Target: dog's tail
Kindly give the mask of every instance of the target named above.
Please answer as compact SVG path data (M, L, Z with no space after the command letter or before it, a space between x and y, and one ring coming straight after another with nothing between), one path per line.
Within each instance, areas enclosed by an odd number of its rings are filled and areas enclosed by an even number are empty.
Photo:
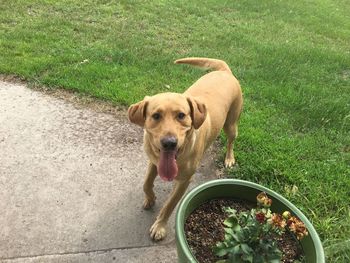
M205 58L189 57L190 58L185 58L176 60L174 63L177 64L188 64L202 68L211 69L219 71L225 71L231 73L232 73L228 65L224 61L216 59Z

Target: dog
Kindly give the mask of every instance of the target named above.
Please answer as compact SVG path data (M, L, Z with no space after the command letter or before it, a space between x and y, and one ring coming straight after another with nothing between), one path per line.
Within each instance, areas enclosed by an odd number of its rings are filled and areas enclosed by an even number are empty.
M198 166L205 151L213 142L223 128L227 138L227 150L225 158L225 167L232 167L235 163L233 145L238 133L238 123L243 103L242 91L238 81L233 75L228 65L223 60L204 58L184 58L175 61L174 64L185 64L213 70L203 76L183 93L162 93L152 96L147 96L141 101L130 106L128 110L128 117L131 122L144 128L144 149L149 159L148 167L143 187L145 198L143 205L143 209L150 209L155 203L156 196L153 190L153 184L157 174L165 181L174 181L173 190L150 229L150 235L153 240L157 241L165 238L167 221L179 201L184 194Z

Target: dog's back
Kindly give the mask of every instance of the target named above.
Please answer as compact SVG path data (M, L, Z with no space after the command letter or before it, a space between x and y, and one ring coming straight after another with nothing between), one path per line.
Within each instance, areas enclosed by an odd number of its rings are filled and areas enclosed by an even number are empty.
M242 92L238 80L233 75L228 65L222 60L206 58L184 58L175 61L176 64L188 64L190 65L215 70L203 76L184 92L184 95L196 98L205 104L208 111L207 118L202 127L206 132L208 142L212 142L218 135L225 122L229 127L229 123L235 124L239 117L242 105Z

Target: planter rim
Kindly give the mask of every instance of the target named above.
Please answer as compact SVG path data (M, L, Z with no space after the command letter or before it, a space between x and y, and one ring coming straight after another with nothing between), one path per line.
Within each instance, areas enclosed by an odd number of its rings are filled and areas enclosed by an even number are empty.
M176 217L176 224L175 226L176 238L184 250L184 253L189 260L190 258L190 262L197 262L188 247L187 242L185 236L183 227L181 223L181 219L185 217L185 209L192 198L202 191L213 186L220 185L227 185L232 184L250 187L265 192L269 195L290 207L297 216L300 219L304 222L307 227L310 236L314 243L316 251L318 252L317 257L317 263L324 263L325 259L324 252L321 241L316 231L311 223L303 213L293 204L285 198L279 194L270 189L258 184L248 181L236 179L215 179L200 185L191 190L182 200L177 210Z

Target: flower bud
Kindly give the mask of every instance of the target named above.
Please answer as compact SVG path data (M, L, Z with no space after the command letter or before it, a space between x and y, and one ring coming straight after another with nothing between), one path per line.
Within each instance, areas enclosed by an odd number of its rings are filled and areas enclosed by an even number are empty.
M291 217L291 213L289 211L285 211L286 212L283 212L282 216L284 217L282 218L289 219Z

